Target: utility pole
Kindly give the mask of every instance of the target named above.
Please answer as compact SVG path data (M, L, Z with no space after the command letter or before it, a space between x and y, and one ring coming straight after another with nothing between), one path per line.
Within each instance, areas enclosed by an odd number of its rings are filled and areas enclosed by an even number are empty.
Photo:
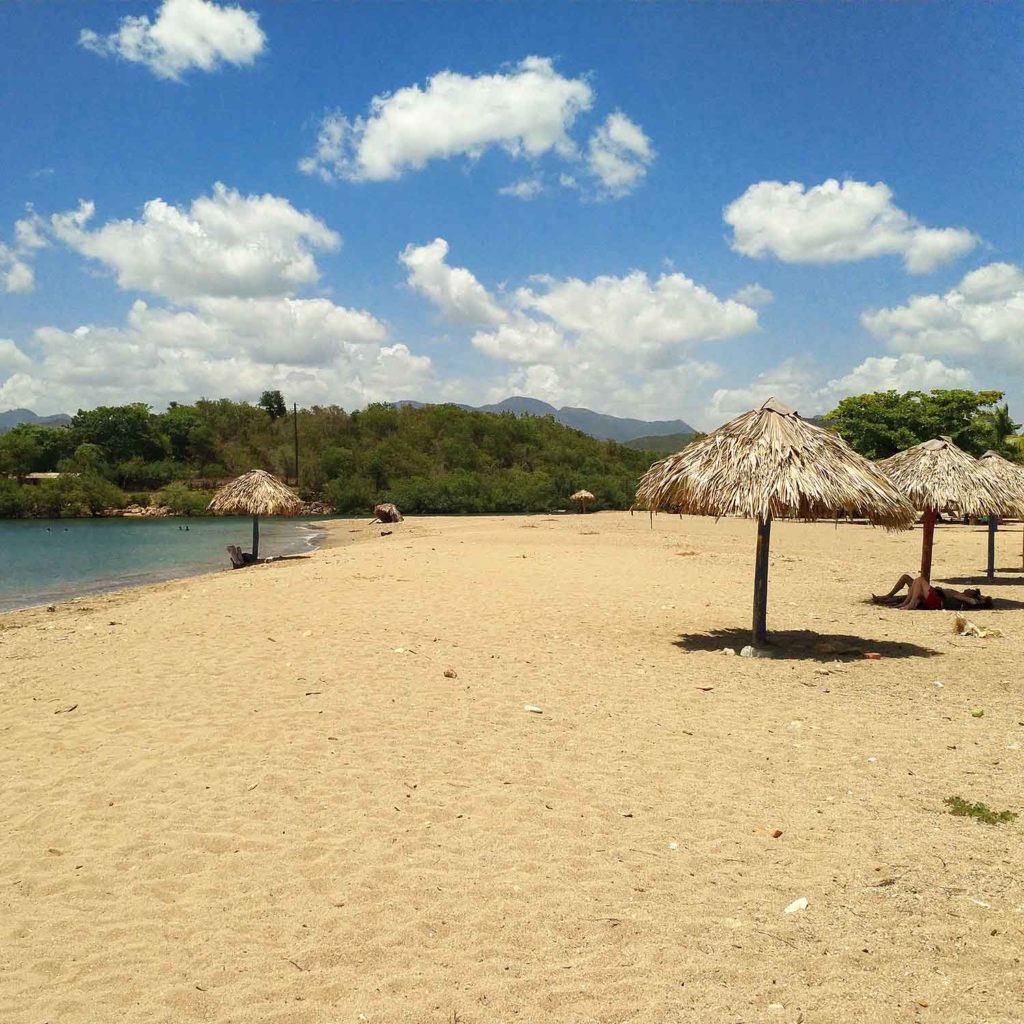
M295 484L298 488L299 480L299 447L298 432L297 409L297 403L293 402L293 417L294 439L295 469Z

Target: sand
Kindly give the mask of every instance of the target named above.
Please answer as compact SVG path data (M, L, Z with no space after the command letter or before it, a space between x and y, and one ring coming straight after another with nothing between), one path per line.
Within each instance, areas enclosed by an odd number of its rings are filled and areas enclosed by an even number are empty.
M956 637L950 612L904 613L864 604L865 595L917 563L921 533L892 535L860 525L775 524L769 623L783 647L772 661L724 656L719 649L747 642L755 530L747 522L609 515L417 520L388 528L334 523L335 546L308 560L200 577L0 618L0 1014L3 1024L418 1022L689 1022L1018 1021L1024 1018L1024 819L997 827L949 815L942 800L953 794L1022 812L1024 579L1000 572L1000 609L971 616L1006 633L985 639ZM950 526L937 532L936 578L968 577L984 564L984 530ZM1000 537L1000 564L1020 566L1020 526ZM800 896L807 909L783 913Z

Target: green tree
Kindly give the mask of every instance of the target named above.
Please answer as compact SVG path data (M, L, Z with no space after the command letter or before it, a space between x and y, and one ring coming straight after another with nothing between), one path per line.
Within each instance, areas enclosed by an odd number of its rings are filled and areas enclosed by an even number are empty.
M272 422L287 415L287 408L282 393L278 390L268 390L263 392L257 405L264 410Z
M159 430L159 418L152 413L147 405L139 403L113 407L101 407L89 411L79 410L72 420L70 428L78 444L89 443L97 445L103 452L106 462L112 466L135 457L148 461L161 459L167 452L167 442Z
M892 391L852 396L844 399L824 419L859 453L871 459L881 459L940 435L948 436L969 454L978 455L992 444L992 407L1003 398L1002 392L951 389L900 393Z

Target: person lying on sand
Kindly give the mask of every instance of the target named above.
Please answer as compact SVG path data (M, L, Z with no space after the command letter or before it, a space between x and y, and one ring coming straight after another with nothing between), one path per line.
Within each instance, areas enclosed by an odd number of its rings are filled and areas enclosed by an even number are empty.
M970 608L992 608L992 597L983 596L980 589L972 588L962 591L946 588L933 587L923 575L913 579L909 574L903 574L887 595L871 595L874 603L894 606L901 610L949 610L960 611ZM905 587L909 588L906 598L902 600L896 596Z

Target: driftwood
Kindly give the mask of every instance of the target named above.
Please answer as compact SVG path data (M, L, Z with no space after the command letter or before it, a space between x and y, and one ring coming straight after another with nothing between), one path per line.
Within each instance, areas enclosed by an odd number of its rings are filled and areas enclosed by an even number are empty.
M378 504L374 508L375 522L386 523L397 523L403 521L403 517L400 511L395 504L391 503Z

